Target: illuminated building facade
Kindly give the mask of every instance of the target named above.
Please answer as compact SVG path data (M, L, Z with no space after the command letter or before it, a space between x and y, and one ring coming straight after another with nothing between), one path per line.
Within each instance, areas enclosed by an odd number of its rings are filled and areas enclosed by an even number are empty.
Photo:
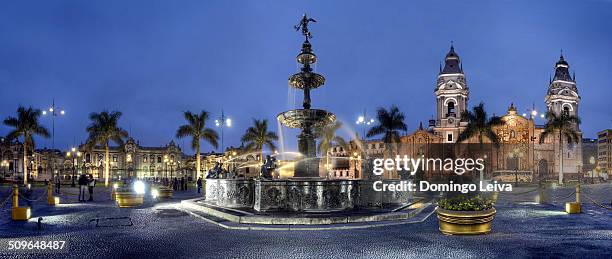
M605 177L606 180L612 173L612 129L607 129L597 133L598 137L597 142L597 170L599 173L600 177Z
M519 114L515 106L511 103L507 111L501 118L504 123L493 128L500 142L499 148L494 148L486 136L483 141L485 148L480 154L486 161L486 170L482 173L484 178L515 182L556 181L560 179L559 173L562 165L563 169L562 178L564 182L580 179L583 165L581 139L576 143L568 144L565 138L561 144L557 134L552 134L540 144L540 135L544 130L543 125L536 125L535 118L538 114L534 111L530 114ZM420 157L469 157L473 155L467 153L479 148L480 142L476 136L457 146L457 138L468 124L460 115L469 109L469 89L460 58L452 45L438 74L434 92L436 99L436 114L425 129L421 123L417 130L400 138L400 143L395 154L406 155L413 158ZM568 63L561 54L555 65L555 74L549 83L544 100L547 110L557 114L579 115L580 96L576 85L575 76L570 76ZM367 159L385 156L387 146L379 140L372 140L356 146L355 141L351 141L351 150L347 151L338 146L332 147L328 153L335 157L339 157L331 169L331 176L337 178L361 178L368 177L350 172L358 172L363 167L360 160L351 164L351 154L364 154ZM384 179L398 179L402 172L385 172ZM424 172L422 177L430 179L443 176L438 172ZM573 125L574 129L582 136L579 125Z
M159 147L150 147L142 146L131 137L121 146L109 146L110 170L111 179L134 178L149 178L182 177L194 179L193 167L190 162L191 158L183 153L180 147L175 144L174 141L170 141L167 145ZM105 159L104 161L105 149L101 146L97 146L89 150L82 145L78 148L81 154L79 158L75 159L66 159L64 163L64 168L71 168L75 166L78 172L91 174L96 178L102 178L104 174Z

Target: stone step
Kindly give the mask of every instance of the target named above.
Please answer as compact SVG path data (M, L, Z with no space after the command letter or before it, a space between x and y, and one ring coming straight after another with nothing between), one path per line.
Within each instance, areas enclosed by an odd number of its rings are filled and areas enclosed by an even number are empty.
M424 221L435 212L435 207L428 203L421 208L417 214L410 218L402 220L390 220L378 221L358 222L331 224L311 225L289 224L274 225L266 224L253 224L232 222L223 218L216 217L201 211L188 209L188 206L181 206L176 208L184 211L197 218L226 229L241 230L280 231L292 231L325 230L337 230L360 229L376 227L392 226L396 225L420 223Z

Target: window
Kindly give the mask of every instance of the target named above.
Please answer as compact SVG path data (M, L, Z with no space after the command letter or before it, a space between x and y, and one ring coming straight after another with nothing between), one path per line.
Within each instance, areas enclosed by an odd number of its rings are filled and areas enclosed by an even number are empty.
M450 101L452 102L448 102L447 107L447 112L449 116L452 115L454 115L455 111L455 106L454 102Z
M447 133L447 142L453 142L453 133L451 132L449 133Z
M157 163L161 163L162 162L162 158L163 157L159 156L157 158Z
M147 156L145 156L147 155L143 156L143 162L147 162Z
M510 132L510 138L515 138L515 132L516 131L512 130Z
M85 158L87 163L91 163L91 155L90 154L86 154Z
M563 109L563 114L565 115L569 115L569 111L570 111L568 106L564 106Z
M112 160L113 162L117 162L117 156L115 155L113 155Z

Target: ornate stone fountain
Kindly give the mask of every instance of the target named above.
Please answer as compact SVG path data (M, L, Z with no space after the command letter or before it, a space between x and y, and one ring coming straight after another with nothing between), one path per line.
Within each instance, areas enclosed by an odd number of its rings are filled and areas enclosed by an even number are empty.
M241 179L206 179L206 204L228 208L245 208L264 213L277 211L284 212L324 212L350 210L359 207L368 207L388 203L403 203L408 200L405 195L376 193L372 189L372 182L368 180L333 180L319 177L319 159L316 155L316 130L336 121L336 115L322 109L312 109L310 91L321 87L325 82L325 77L313 71L312 67L317 61L317 56L313 53L310 41L312 37L308 27L309 23L316 21L304 15L299 24L295 26L296 30L301 30L304 40L301 51L296 58L301 67L299 72L289 77L289 86L302 90L304 95L302 109L292 109L279 114L276 119L286 127L301 129L298 139L298 149L302 156L295 161L293 177L286 179L270 179L269 172L262 172L263 177L255 180Z
M276 119L286 127L302 129L298 137L298 150L301 155L295 162L293 177L289 179L277 180L260 179L255 184L255 201L254 208L258 211L273 211L277 210L294 211L325 211L350 209L354 207L357 194L357 182L353 180L327 180L319 176L319 159L316 155L316 138L314 131L336 121L335 115L325 110L311 108L311 102L310 91L322 86L325 82L325 78L321 75L314 72L312 67L317 61L317 56L313 53L310 41L312 37L308 27L309 23L316 21L304 15L300 22L294 29L300 30L304 38L301 51L296 58L302 66L299 72L289 77L289 85L303 91L303 102L302 109L289 110L279 114Z
M297 60L302 66L301 71L289 77L289 85L297 89L303 90L304 97L303 102L303 109L295 109L284 112L277 116L277 120L285 126L292 128L300 128L301 132L298 137L298 150L304 157L296 162L294 174L294 177L319 177L319 161L316 157L316 144L313 129L324 127L329 124L335 122L336 118L334 114L322 109L311 109L311 102L310 91L320 87L325 83L325 78L321 75L314 72L311 66L317 61L317 57L312 51L312 47L309 40L312 36L308 28L308 23L315 20L304 15L300 23L296 28L297 30L301 29L305 39L302 45L301 52L297 55Z

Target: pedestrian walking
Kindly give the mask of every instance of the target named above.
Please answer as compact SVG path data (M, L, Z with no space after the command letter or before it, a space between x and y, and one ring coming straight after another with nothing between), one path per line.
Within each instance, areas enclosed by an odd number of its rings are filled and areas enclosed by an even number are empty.
M85 194L87 191L87 187L88 181L87 177L83 174L81 175L80 175L78 179L79 189L79 202L85 202Z
M197 184L197 193L201 193L202 185L202 178L200 177L198 177Z
M185 178L183 177L181 177L180 184L180 188L178 189L182 190L185 190Z
M94 189L96 182L96 180L94 179L92 174L89 174L88 185L89 196L89 200L87 201L93 201L93 195Z
M56 194L60 194L61 181L59 176L56 176L55 179L55 190Z

